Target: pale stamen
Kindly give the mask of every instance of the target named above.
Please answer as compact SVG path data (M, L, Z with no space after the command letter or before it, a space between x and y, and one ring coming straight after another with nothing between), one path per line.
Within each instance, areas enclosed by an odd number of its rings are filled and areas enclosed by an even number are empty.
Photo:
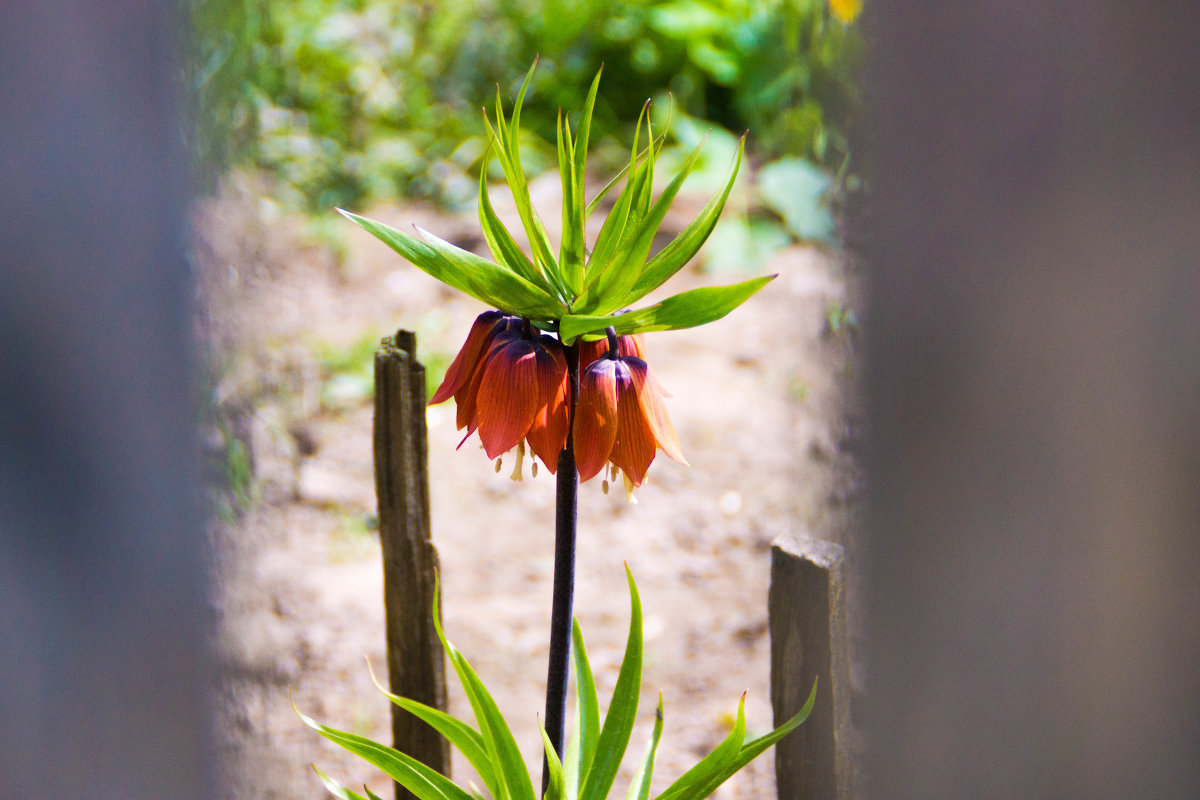
M525 444L522 440L516 447L516 462L513 471L510 476L511 480L516 481L523 481L522 471L525 452Z

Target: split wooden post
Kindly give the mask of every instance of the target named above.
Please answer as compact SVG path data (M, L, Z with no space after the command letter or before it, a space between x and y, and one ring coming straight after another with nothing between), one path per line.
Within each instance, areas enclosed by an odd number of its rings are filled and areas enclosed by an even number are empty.
M818 680L817 702L809 719L775 746L778 795L779 800L847 800L853 796L854 773L850 744L849 709L850 681L842 547L833 543L786 534L773 541L768 609L771 646L771 695L775 726L783 723L801 709L811 690L814 679Z
M417 361L415 333L399 329L394 337L384 338L375 356L375 400L374 453L377 497L383 561L389 685L392 692L446 711L447 705L444 657L433 623L432 613L439 559L430 534L424 367ZM450 755L448 742L413 715L393 705L392 710L393 746L445 775L449 775ZM409 800L415 796L396 784L396 800Z

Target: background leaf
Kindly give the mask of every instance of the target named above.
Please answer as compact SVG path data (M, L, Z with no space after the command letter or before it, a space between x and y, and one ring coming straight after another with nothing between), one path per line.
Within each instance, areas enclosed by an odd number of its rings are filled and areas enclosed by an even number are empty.
M797 158L786 158L766 164L758 173L758 187L763 203L781 216L787 229L800 240L833 242L835 229L834 220L829 208L830 177L810 161Z

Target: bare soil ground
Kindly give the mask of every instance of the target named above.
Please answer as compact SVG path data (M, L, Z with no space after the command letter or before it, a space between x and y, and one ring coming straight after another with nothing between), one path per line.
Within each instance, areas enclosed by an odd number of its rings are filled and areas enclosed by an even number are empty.
M244 180L197 211L197 266L203 287L200 320L219 378L213 390L222 420L248 445L254 468L253 503L214 528L219 649L226 666L219 736L231 799L327 797L308 765L314 763L346 784L391 796L384 776L307 729L292 712L289 695L305 713L331 725L387 741L389 705L370 683L364 657L382 671L385 661L379 537L369 528L374 511L370 397L330 378L327 355L404 328L417 330L423 361L444 364L456 352L481 306L428 277L346 222L347 247L341 256L311 237L301 219L275 213ZM779 252L763 270L780 276L730 317L703 328L648 336L649 361L672 397L667 403L690 467L659 457L632 506L619 490L602 495L599 478L581 486L577 608L604 700L615 679L629 620L623 561L638 580L645 612L646 660L641 708L628 759L635 762L648 738L656 691L664 694L666 726L653 783L658 792L722 739L745 690L750 728L760 733L771 727L766 599L771 541L789 530L844 542L857 487L851 452L855 440L853 332L829 330L828 309L848 303L846 274L836 254L798 245ZM433 535L441 556L447 632L494 692L537 776L541 755L536 719L542 710L550 615L554 484L548 473L512 482L508 460L499 474L472 441L458 449L452 404L428 409ZM465 246L481 246L474 217L408 207L371 209L369 215L400 227L415 222ZM773 761L768 753L716 792L727 800L774 797ZM687 269L671 282L671 291L730 280ZM464 698L451 677L451 711L469 717ZM677 229L704 198L684 199L681 216L667 219ZM534 191L552 205L554 188L538 183Z

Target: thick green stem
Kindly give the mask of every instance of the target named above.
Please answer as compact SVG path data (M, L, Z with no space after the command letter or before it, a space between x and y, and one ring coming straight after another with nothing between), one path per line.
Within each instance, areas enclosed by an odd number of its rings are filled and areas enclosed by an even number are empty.
M573 448L573 423L579 383L579 347L574 345L566 348L570 391L570 425L565 447L559 456L556 469L557 479L555 545L551 630L545 713L545 729L561 760L564 750L564 725L571 644L577 515L578 476ZM542 789L544 795L549 779L549 771L544 759Z

